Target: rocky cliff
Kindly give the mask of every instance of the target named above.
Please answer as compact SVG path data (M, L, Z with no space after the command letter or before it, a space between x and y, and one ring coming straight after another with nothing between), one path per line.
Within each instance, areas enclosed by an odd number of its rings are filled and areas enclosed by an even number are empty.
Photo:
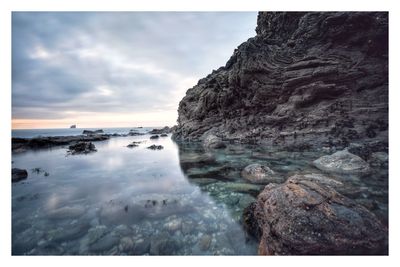
M239 46L225 65L199 81L193 88L189 89L179 105L178 126L174 134L175 140L202 140L210 134L229 140L241 142L252 142L283 146L330 146L343 147L355 142L370 143L377 141L387 143L388 127L388 14L384 12L259 12L256 30L257 35Z

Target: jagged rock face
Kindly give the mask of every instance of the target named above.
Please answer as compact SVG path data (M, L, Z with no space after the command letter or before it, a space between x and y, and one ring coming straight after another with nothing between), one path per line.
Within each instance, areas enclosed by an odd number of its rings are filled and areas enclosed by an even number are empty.
M257 35L240 45L225 65L199 81L197 85L187 91L179 106L178 126L174 134L175 140L202 140L210 133L226 139L244 142L259 142L272 145L295 146L311 145L346 146L351 142L366 141L387 141L388 114L388 13L381 12L260 12L258 16Z

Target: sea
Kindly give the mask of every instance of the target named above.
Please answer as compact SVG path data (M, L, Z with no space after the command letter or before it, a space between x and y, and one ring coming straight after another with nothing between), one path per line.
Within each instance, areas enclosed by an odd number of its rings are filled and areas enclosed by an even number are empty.
M94 142L97 152L80 155L70 155L66 146L12 153L12 167L28 170L28 178L12 184L12 255L257 255L258 241L245 231L243 212L255 199L264 186L250 183L241 176L241 172L247 165L255 163L267 165L279 176L288 177L297 173L321 173L310 163L326 153L319 151L272 151L260 146L240 144L228 144L225 149L207 150L198 143L176 143L169 135L152 140L148 131L154 127L141 128L111 128L103 129L105 133L127 133L131 130L138 130L144 134L139 136L113 137L107 140ZM352 198L360 203L367 203L381 220L387 224L388 210L388 167L374 168L374 174L363 179L355 177L336 177L347 181L353 192ZM37 129L33 130L13 130L12 137L60 136L81 134L83 129ZM162 146L157 150L148 149L151 145ZM133 142L136 146L128 147Z

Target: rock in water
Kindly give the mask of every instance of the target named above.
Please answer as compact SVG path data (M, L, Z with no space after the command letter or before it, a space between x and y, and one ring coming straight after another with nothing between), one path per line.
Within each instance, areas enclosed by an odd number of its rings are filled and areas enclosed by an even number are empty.
M28 176L28 172L24 169L12 168L12 182L18 182L18 181L26 179Z
M203 146L206 148L217 149L224 148L227 146L222 142L221 138L218 137L214 135L208 135L203 141Z
M178 126L173 135L174 140L203 140L208 133L215 133L223 139L245 142L260 142L269 145L303 147L308 146L345 148L350 142L359 141L388 140L388 12L259 12L256 31L257 35L239 46L225 65L199 81L193 88L189 89L179 105Z
M86 154L97 151L94 144L90 142L79 142L74 145L70 145L69 148L68 153L73 154L71 155L80 154Z
M369 164L359 157L355 155L350 153L346 150L342 150L344 151L339 151L331 155L323 156L313 162L314 166L323 171L331 173L344 174L368 174L371 170Z
M251 204L244 214L244 220L249 230L260 239L259 254L300 255L311 255L316 254L320 255L337 254L387 254L387 241L388 235L387 230L374 215L362 206L349 199L337 192L331 187L322 185L307 179L303 180L297 177L294 179L290 178L283 185L271 184L267 185L255 203Z
M252 183L259 184L267 184L267 183L280 181L280 180L274 172L274 171L269 168L269 167L259 164L252 164L245 167L241 174L243 178L244 178Z
M160 145L153 145L155 144L152 145L148 147L147 148L147 149L156 150L162 150L164 147Z

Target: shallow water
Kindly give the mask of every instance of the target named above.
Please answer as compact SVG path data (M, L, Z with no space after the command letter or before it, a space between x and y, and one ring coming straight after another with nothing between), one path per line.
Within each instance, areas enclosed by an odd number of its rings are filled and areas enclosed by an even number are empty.
M27 169L29 173L28 180L12 184L12 253L16 254L119 255L240 255L257 254L257 242L246 235L241 225L241 215L245 207L253 201L263 186L250 184L241 178L240 173L245 166L252 163L266 164L284 179L295 173L320 172L309 164L324 153L318 152L303 152L269 151L256 146L230 145L224 150L206 151L198 144L176 144L168 137L149 141L149 135L130 137L116 137L106 141L94 142L98 151L87 155L67 155L66 146L17 154L12 154L13 167ZM356 177L335 177L347 181L349 188L348 196L369 207L383 222L387 223L387 168L375 169L374 175L362 178ZM150 150L145 148L153 144L162 145L164 150ZM125 147L133 141L145 141L137 147L131 148Z

